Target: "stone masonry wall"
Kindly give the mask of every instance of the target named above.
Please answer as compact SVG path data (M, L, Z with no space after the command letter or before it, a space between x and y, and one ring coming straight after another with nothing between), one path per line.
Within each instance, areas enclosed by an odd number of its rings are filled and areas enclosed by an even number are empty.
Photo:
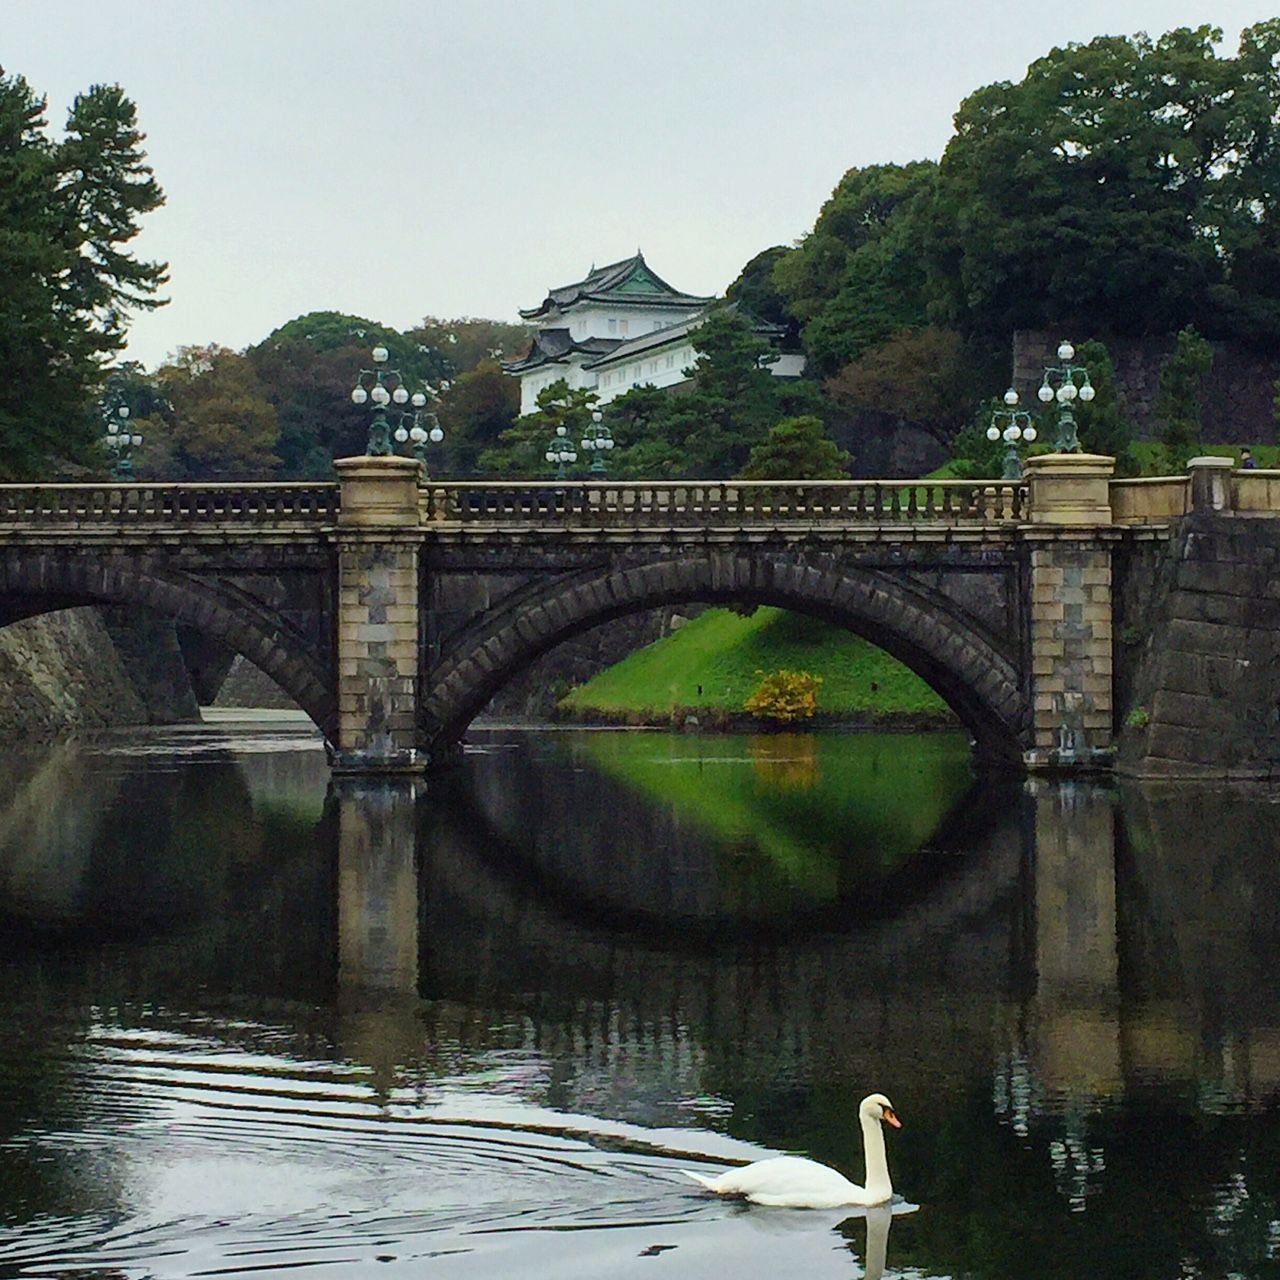
M1118 600L1118 626L1126 674L1119 764L1123 772L1145 776L1215 776L1280 779L1280 520L1200 513L1185 520L1164 552L1139 552L1149 563L1125 574L1130 581ZM1145 576L1149 590L1138 590Z
M19 621L0 629L0 740L10 743L50 738L72 730L148 723L147 709L115 649L98 610L86 607L55 612Z
M1275 382L1280 376L1280 357L1272 353L1262 354L1234 344L1213 343L1214 362L1201 387L1200 402L1203 441L1225 444L1258 442L1272 439L1275 431L1273 400ZM1161 371L1176 342L1172 335L1160 337L1108 340L1106 345L1114 363L1121 402L1140 440L1153 439L1155 425L1153 410ZM1014 386L1022 393L1023 403L1036 407L1035 393L1046 365L1057 365L1056 348L1063 335L1025 330L1015 333L1013 343Z

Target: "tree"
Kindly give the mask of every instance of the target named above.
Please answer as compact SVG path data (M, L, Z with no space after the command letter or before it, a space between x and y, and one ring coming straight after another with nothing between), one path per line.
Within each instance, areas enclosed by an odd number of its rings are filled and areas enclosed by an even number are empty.
M827 394L839 405L852 409L870 409L919 426L946 445L971 415L975 377L981 375L966 354L965 345L957 332L936 327L903 331L848 364L826 384Z
M450 377L458 376L480 366L513 356L528 343L533 330L531 326L471 317L444 319L428 316L405 333L406 338L439 352L448 365Z
M124 248L137 232L139 218L164 199L144 160L134 106L117 86L96 86L74 99L63 140L55 143L46 136L45 104L22 77L0 73L0 336L0 479L48 478L53 474L101 463L95 447L101 424L92 409L104 360L123 346L128 312L161 304L155 295L165 279L164 264L139 262Z
M1090 404L1077 400L1075 410L1079 426L1078 434L1083 451L1114 457L1116 461L1116 474L1122 476L1137 474L1137 466L1131 450L1133 429L1123 412L1113 362L1104 343L1091 339L1078 347L1075 362L1087 368L1095 396Z
M444 394L438 407L438 417L446 437L444 444L447 470L461 477L476 475L482 452L496 446L502 435L512 427L519 413L520 391L517 380L504 374L495 360L485 360L458 377Z
M589 422L592 409L598 398L595 391L580 388L570 389L565 379L559 379L541 390L536 397L537 411L519 418L501 434L498 444L484 451L479 458L480 469L488 473L510 476L536 477L547 470L544 453L548 444L561 428L576 445Z
M451 363L439 350L393 328L362 317L331 311L316 311L299 316L274 330L265 340L245 352L261 382L262 392L275 407L279 426L278 452L283 476L292 479L318 479L331 477L333 459L364 453L371 413L350 403L350 394L360 369L372 367L371 349L379 343L389 349L387 367L400 371L411 391L440 384L452 373Z
M181 480L264 480L279 464L274 448L278 438L277 414L247 357L220 346L182 347L173 363L158 369L156 377L171 407L164 430L153 434L155 466L166 478Z
M840 448L827 434L821 419L811 414L783 419L773 427L763 441L752 450L747 464L740 473L741 478L749 480L810 480L843 479L847 477L850 455Z
M755 333L751 320L729 307L713 311L693 334L697 355L691 370L692 386L687 394L672 397L661 427L667 441L684 455L685 476L726 477L735 473L745 462L753 446L760 441L779 416L779 386L766 367L773 350L768 342Z
M922 238L932 313L966 333L1006 335L1017 327L1133 334L1168 333L1201 316L1215 336L1274 341L1280 334L1280 76L1280 20L1269 20L1244 32L1237 58L1216 56L1220 32L1208 26L1172 31L1160 37L1104 37L1052 51L1032 64L1022 82L992 84L967 97L956 116L956 133L945 150Z
M930 200L937 171L934 162L923 161L900 165L879 165L848 170L823 207L812 231L793 251L776 259L772 282L802 326L802 337L814 376L825 377L901 330L925 325L925 274L918 244L919 208Z
M729 285L725 295L726 301L758 320L784 328L789 338L795 336L799 327L788 306L786 299L778 289L773 276L779 260L796 251L780 246L774 246L757 254L744 266L736 279Z
M1199 446L1201 427L1199 397L1201 384L1213 363L1213 352L1209 343L1197 333L1194 327L1189 326L1178 333L1174 349L1162 368L1153 413L1157 423L1156 434L1162 445L1165 463L1180 472Z

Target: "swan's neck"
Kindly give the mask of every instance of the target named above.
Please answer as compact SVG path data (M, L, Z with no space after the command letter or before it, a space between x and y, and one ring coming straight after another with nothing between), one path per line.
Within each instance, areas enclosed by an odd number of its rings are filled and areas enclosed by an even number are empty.
M874 1197L873 1203L889 1199L893 1193L888 1169L886 1150L882 1124L874 1118L862 1117L861 1122L863 1130L866 1174L864 1187L869 1196Z

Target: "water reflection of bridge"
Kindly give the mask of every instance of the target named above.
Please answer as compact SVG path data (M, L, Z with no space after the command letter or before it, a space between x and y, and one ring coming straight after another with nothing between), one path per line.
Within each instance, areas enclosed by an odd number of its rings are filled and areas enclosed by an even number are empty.
M1194 1082L1229 1101L1260 1103L1280 1089L1280 1010L1264 959L1280 935L1274 893L1264 911L1239 909L1277 875L1268 850L1280 824L1264 802L1243 802L1250 819L1216 858L1186 839L1187 813L1144 790L1125 795L1131 838L1118 844L1115 795L1086 786L1042 786L987 828L957 875L938 878L935 891L886 918L798 939L743 936L708 946L651 932L618 932L599 912L533 885L505 859L471 809L462 816L437 805L429 855L418 867L411 802L391 817L382 791L381 846L386 851L388 823L401 822L400 852L370 868L366 838L345 836L340 853L345 980L424 992L473 1013L447 1033L472 1040L486 1021L476 1010L523 1014L533 1048L598 1081L636 1065L713 1092L717 1079L740 1088L748 1061L765 1083L800 1079L818 1063L852 1087L891 1072L899 1091L918 1098L994 1072L1030 1073L1023 1094L1042 1105L1093 1108L1147 1084ZM360 830L362 798L338 790L345 829ZM1213 794L1184 802L1203 809Z

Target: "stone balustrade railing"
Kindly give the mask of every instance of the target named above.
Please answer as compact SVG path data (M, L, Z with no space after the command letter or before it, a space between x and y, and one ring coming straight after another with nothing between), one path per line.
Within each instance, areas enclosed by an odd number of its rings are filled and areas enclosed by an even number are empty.
M843 524L880 523L985 524L1020 521L1025 515L1025 487L1017 482L989 481L730 481L716 482L498 482L428 483L420 490L423 523L477 523L507 526L549 524L590 527L685 526L727 526L797 522Z
M335 522L341 501L338 484L295 483L248 483L231 485L181 484L60 484L0 485L0 527L27 526L60 526L81 527L153 524L231 524L261 526L329 524Z
M573 528L718 527L789 524L987 526L1035 521L1025 482L948 480L735 481L426 482L417 488L418 521L424 525ZM312 528L339 523L343 486L321 483L192 484L60 484L0 485L0 530L30 528L98 529L156 525ZM1192 475L1112 480L1099 495L1104 520L1109 499L1111 523L1122 525L1163 525L1203 505L1216 511L1280 515L1280 470L1236 470L1229 459L1196 459L1191 464ZM412 508L397 523L414 523ZM382 515L373 514L370 523L383 523Z

